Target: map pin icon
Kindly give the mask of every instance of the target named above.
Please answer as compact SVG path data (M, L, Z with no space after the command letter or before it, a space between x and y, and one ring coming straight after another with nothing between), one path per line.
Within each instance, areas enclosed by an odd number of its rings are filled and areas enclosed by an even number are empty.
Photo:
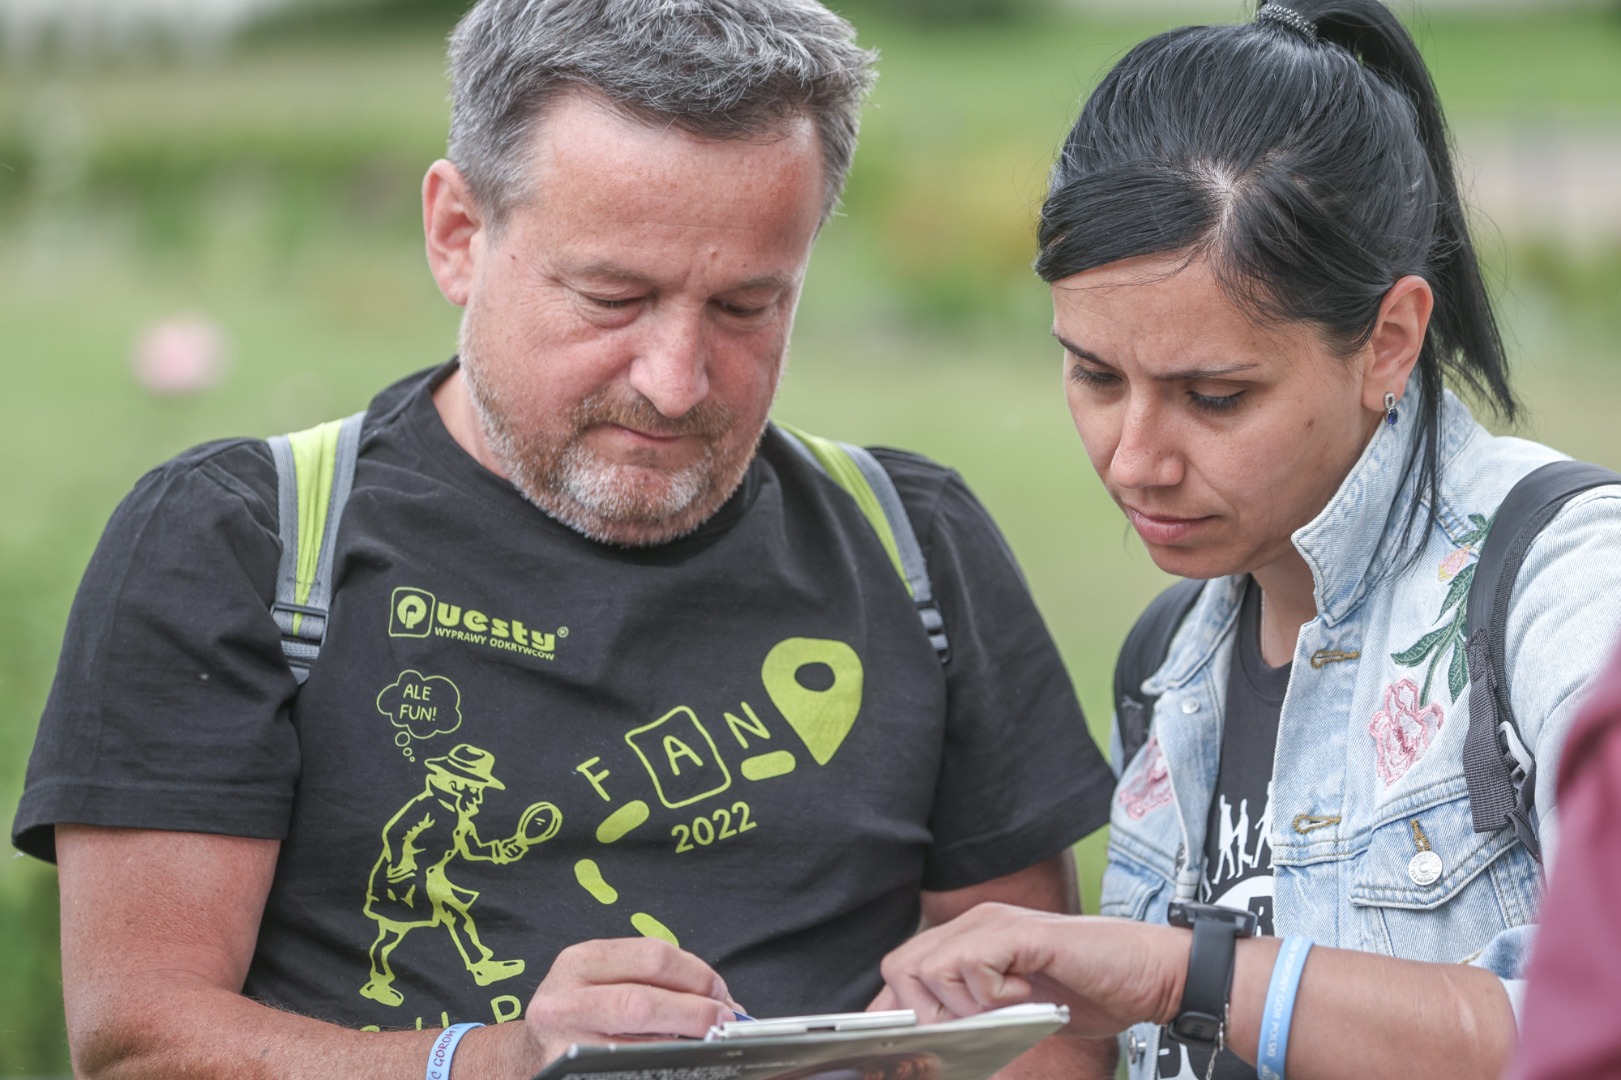
M865 674L858 654L846 643L826 639L790 638L772 648L762 665L762 681L774 705L797 733L819 765L827 765L854 726L861 704Z

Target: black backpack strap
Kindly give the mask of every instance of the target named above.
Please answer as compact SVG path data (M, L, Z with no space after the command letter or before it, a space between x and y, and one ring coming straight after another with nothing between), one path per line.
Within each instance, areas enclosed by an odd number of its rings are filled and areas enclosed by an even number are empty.
M1498 508L1477 561L1467 600L1466 649L1470 678L1470 722L1462 755L1475 832L1487 834L1509 826L1540 863L1540 847L1532 821L1536 769L1534 759L1521 740L1511 704L1505 661L1506 616L1517 573L1534 539L1572 496L1595 487L1621 483L1621 475L1603 467L1580 461L1559 461L1540 467L1519 480Z
M1146 695L1141 685L1165 660L1172 640L1205 584L1202 580L1183 579L1166 588L1147 607L1129 632L1121 648L1114 671L1114 700L1122 766L1129 762L1146 742L1156 696Z

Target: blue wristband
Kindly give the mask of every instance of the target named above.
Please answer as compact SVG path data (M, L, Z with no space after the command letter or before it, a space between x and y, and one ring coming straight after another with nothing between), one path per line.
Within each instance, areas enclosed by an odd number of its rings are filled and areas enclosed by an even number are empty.
M1285 939L1274 964L1261 1020L1256 1072L1260 1080L1283 1080L1292 1015L1305 960L1314 943L1305 938L1291 937Z
M485 1025L478 1023L467 1022L453 1025L443 1030L433 1044L426 1069L425 1080L449 1080L454 1053L463 1036L470 1030Z

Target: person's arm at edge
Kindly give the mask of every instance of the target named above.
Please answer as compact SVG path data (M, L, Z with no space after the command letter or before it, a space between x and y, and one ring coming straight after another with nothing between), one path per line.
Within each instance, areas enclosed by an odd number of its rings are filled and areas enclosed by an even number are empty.
M972 886L955 890L923 893L920 931L949 921L983 902L1005 903L1062 914L1080 914L1081 904L1072 848L1025 869ZM1081 1039L1059 1035L1047 1038L999 1072L996 1080L1044 1080L1048 1078L1073 1078L1077 1080L1102 1080L1114 1076L1118 1050L1114 1039Z
M75 1074L82 1079L199 1076L362 1080L422 1075L437 1030L373 1033L353 1030L261 1005L241 994L279 852L277 841L201 834L59 825L56 838L62 905L63 980L69 1040ZM730 1018L724 984L698 960L659 942L588 942L562 953L529 1004L523 1022L475 1029L464 1038L454 1057L454 1077L526 1080L573 1041L588 1042L616 1017L630 1030L654 1029L701 1037L711 1023ZM622 983L644 983L630 994Z

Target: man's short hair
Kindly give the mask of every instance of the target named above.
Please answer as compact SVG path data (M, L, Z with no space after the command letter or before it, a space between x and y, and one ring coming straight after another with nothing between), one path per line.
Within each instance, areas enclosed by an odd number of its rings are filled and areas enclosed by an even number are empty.
M533 129L550 99L575 88L594 92L629 117L715 139L775 135L795 116L810 117L818 133L824 167L823 221L836 207L854 152L862 102L873 80L875 54L856 45L852 26L814 0L481 0L461 20L450 37L452 116L448 156L467 180L475 198L497 227L511 208L531 195L529 169Z

